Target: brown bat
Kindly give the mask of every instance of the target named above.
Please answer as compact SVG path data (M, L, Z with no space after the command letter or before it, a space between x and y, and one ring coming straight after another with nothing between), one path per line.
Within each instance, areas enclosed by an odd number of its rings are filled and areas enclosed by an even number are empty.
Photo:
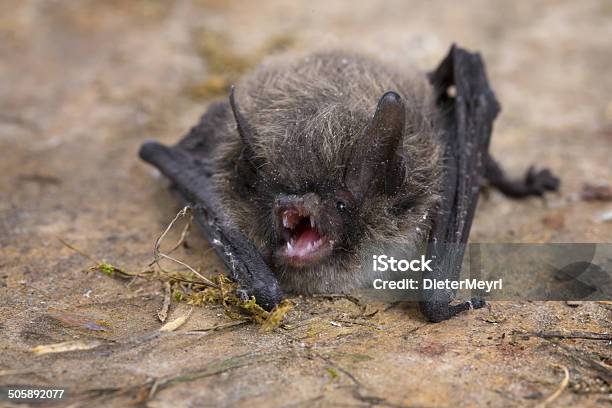
M436 260L432 277L445 279L457 276L463 255L462 248L447 250L442 244L466 244L482 180L486 178L508 196L521 197L558 189L559 181L547 170L536 172L531 169L524 181L509 181L487 152L492 125L499 108L487 82L480 56L453 47L444 62L429 76L401 71L364 56L335 52L268 60L231 90L229 101L214 102L198 124L175 147L168 148L151 141L143 146L141 155L174 181L185 200L200 209L200 224L230 269L230 274L265 307L271 308L283 297L282 291L303 294L348 292L371 284L376 276L359 267L365 248L393 246L404 248L407 254L423 249ZM422 308L429 320L441 321L464 309L484 304L477 301L450 307L451 295L433 290L423 291Z

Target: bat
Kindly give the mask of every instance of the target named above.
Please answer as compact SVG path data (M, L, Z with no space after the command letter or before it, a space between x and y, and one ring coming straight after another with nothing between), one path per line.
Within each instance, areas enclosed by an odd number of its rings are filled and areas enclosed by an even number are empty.
M194 209L199 226L228 269L229 276L240 284L242 297L255 296L257 303L269 311L288 293L314 294L348 292L372 283L373 276L358 267L364 248L393 244L409 251L424 246L433 266L427 277L445 280L458 277L481 186L486 181L509 197L520 198L557 190L560 182L549 170L529 170L523 180L509 180L488 151L493 122L500 108L489 85L481 57L453 45L444 60L428 76L398 70L368 57L338 52L319 53L303 57L269 59L231 90L228 101L215 102L182 140L172 147L148 141L140 149L140 157L155 166L172 181L182 200ZM479 298L452 306L454 292L422 289L420 307L426 318L436 323L463 311L485 305Z

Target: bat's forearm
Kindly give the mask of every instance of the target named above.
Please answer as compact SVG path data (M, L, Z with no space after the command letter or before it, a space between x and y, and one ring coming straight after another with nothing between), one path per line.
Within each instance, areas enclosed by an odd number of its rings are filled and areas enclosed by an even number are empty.
M195 162L193 157L177 147L168 147L155 142L148 142L143 145L140 151L140 156L146 161L154 165L175 184L183 200L193 208L196 221L204 233L208 241L222 260L229 272L230 277L239 283L248 296L255 296L258 304L269 311L283 299L283 294L275 277L252 242L241 232L229 222L222 209L219 201L211 186L207 166L199 159Z

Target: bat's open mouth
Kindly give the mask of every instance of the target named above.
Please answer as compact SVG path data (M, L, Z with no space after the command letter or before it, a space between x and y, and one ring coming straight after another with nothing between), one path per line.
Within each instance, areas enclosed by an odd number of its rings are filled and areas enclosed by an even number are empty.
M284 208L278 213L281 232L284 242L284 246L279 250L279 254L285 262L295 266L303 266L317 261L330 254L331 250L328 240L318 227L315 216L308 211L302 206L297 205Z

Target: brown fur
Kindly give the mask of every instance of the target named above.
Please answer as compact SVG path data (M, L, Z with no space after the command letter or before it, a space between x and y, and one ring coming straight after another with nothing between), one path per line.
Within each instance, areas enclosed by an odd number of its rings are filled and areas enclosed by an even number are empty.
M312 189L337 188L341 185L347 159L355 149L369 149L359 138L372 115L379 99L386 91L395 91L401 96L406 107L406 124L400 156L404 159L406 176L398 192L391 196L380 194L366 198L349 228L359 232L358 238L336 248L332 256L324 262L305 268L273 267L285 291L304 293L341 292L371 284L373 276L365 276L359 266L364 249L394 244L403 245L408 253L426 239L429 226L427 214L431 214L438 199L441 160L436 123L430 90L423 74L399 72L372 59L356 55L340 53L321 53L308 56L274 58L266 61L236 86L236 99L244 116L255 131L255 139L251 147L258 164L256 177L261 188L254 192L245 191L243 176L239 169L244 147L227 104L214 134L221 139L215 152L215 185L231 218L270 260L275 245L271 204L278 194L304 194Z

